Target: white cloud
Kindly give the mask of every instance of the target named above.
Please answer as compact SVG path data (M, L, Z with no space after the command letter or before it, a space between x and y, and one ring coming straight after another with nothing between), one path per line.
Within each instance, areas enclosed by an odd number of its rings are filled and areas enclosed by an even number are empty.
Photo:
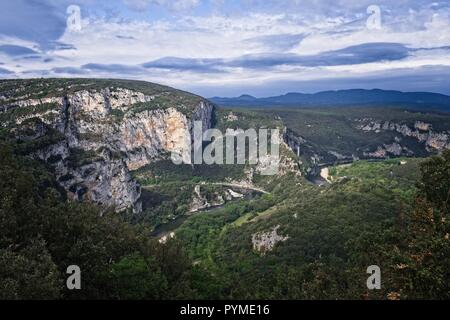
M200 0L123 0L126 5L133 10L139 11L146 10L152 5L156 5L165 7L171 10L179 11L193 8L199 5Z
M436 48L450 45L449 8L424 5L407 10L401 9L389 11L389 2L380 1L383 9L383 28L379 31L365 29L366 10L345 13L343 1L315 1L308 7L305 1L293 0L292 4L309 9L288 14L280 12L243 12L233 15L216 14L197 16L185 16L177 20L171 19L148 20L96 19L84 17L82 30L78 32L65 32L59 41L73 45L77 50L55 50L44 54L53 57L51 62L43 60L17 61L10 57L0 56L0 61L16 72L35 70L35 75L42 75L42 70L56 69L60 72L67 69L67 73L52 74L71 76L70 71L90 63L110 65L119 64L133 67L165 57L233 59L244 55L266 53L269 47L275 53L289 53L301 55L311 55L366 43L381 42L401 43L413 48ZM207 73L194 70L170 71L159 69L129 68L137 73L113 73L107 68L103 71L90 70L88 76L106 76L144 79L183 88L189 87L194 83L198 86L239 86L261 84L277 81L330 79L407 69L418 69L430 65L450 66L449 50L416 51L406 59L395 61L381 61L363 64L323 67L303 67L296 65L281 65L265 68L244 69L240 67L225 67L225 72ZM127 5L136 10L145 10L151 5L159 5L175 10L186 10L200 5L200 0L123 0ZM277 49L276 44L269 46L251 39L265 39L270 42L276 35L300 35L297 45ZM11 43L36 49L35 43L14 38L0 37L0 43ZM365 2L345 1L347 8L352 2L357 7L364 7ZM342 13L340 15L326 16L329 11ZM404 6L406 1L399 0L398 6ZM226 5L220 0L215 5ZM266 5L277 5L269 1Z

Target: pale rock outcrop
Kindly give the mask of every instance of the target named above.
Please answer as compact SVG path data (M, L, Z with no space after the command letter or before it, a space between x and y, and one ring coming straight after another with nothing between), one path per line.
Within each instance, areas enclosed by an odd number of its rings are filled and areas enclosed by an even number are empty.
M210 208L223 205L225 202L225 200L223 196L217 192L213 193L209 195L210 199L208 200L206 196L201 193L201 186L199 185L195 185L193 195L189 210L191 213L196 212Z
M399 143L395 142L391 144L384 144L383 146L379 146L376 151L372 152L366 152L363 154L367 157L374 158L385 158L389 155L395 156L408 155L412 155L412 153L408 148L404 147L402 147Z
M100 90L81 90L65 96L37 99L18 100L5 107L25 108L46 103L56 104L57 108L40 113L28 114L24 118L16 119L16 127L26 119L39 118L46 125L46 129L35 127L30 128L36 133L29 139L35 139L46 135L50 129L55 130L61 135L61 139L34 152L35 156L51 164L54 168L61 185L67 190L70 197L77 200L86 200L107 206L113 206L118 211L132 209L136 212L141 211L140 194L140 186L131 177L130 170L138 169L172 152L180 153L185 157L190 157L193 121L201 121L205 130L210 129L213 106L206 101L198 97L198 105L191 108L190 113L183 112L177 105L161 107L156 104L147 109L132 110L135 104L152 102L155 98L136 91L122 88L107 88ZM182 94L174 92L169 94Z
M412 128L405 124L401 124L390 121L380 122L382 121L375 121L367 119L361 119L356 127L358 129L366 131L382 132L379 130L394 131L399 133L405 137L411 137L418 140L420 142L424 143L428 151L441 151L450 148L450 132L436 132L432 130L432 125L421 121L415 121L413 128Z
M231 113L227 113L229 114L225 116L225 121L230 122L239 120L238 119L238 118L233 112L229 112Z
M175 232L170 232L170 233L165 235L161 237L158 241L160 244L166 244L169 239L171 239L175 238Z
M236 192L231 189L228 189L227 200L231 200L237 198L243 198L244 196L243 194Z
M19 100L9 103L7 103L3 105L4 111L6 111L12 108L21 107L29 107L34 106L51 103L60 103L61 101L61 97L47 97L49 98L35 99Z
M120 150L130 155L127 159L127 164L132 171L148 164L162 152L175 152L182 155L184 159L189 158L191 150L190 146L191 142L191 124L188 118L174 108L170 108L165 110L157 110L145 111L135 115L125 118L118 129L116 143Z
M278 230L280 227L280 225L277 225L269 231L265 232L259 232L252 235L252 239L253 249L263 255L273 250L276 244L280 242L283 242L289 239L289 236L283 236L278 234Z
M414 125L415 129L416 129L424 131L430 131L432 129L432 125L428 123L426 123L422 121L416 121Z

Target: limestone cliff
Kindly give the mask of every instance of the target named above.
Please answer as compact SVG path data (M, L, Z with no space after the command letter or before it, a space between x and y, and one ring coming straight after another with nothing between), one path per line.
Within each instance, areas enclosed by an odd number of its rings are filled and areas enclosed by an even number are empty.
M278 231L281 225L274 226L270 231L253 233L252 238L253 249L263 255L264 255L268 252L272 251L277 243L287 241L289 238L289 236L278 235Z
M435 132L431 124L420 121L416 121L413 126L392 121L375 121L368 119L359 119L358 129L365 131L372 131L378 133L385 131L393 131L398 133L405 137L410 137L415 139L419 142L424 144L428 152L439 151L450 148L450 132L446 131L442 132ZM395 150L399 151L398 144L397 142L395 145L391 145L391 151L388 147L383 149L392 154L397 155Z
M305 165L307 175L316 176L319 172L318 167L340 163L347 163L361 159L381 159L390 157L411 156L425 156L440 152L450 147L450 131L444 129L449 126L440 126L436 128L430 123L418 120L414 121L408 120L395 120L384 121L371 118L351 118L346 124L348 140L341 142L338 138L330 137L335 142L333 146L336 150L329 150L321 145L308 140L287 127L282 138L289 147ZM357 141L368 141L362 144ZM342 144L343 150L338 150Z
M78 200L86 200L108 206L114 206L118 212L129 208L138 213L141 209L140 196L140 186L131 176L130 171L138 169L157 159L167 156L170 152L174 151L186 156L190 153L190 146L194 121L202 121L204 130L210 128L213 106L204 99L176 90L155 90L155 94L117 86L73 90L65 94L57 90L55 96L41 98L17 97L8 99L4 97L0 109L1 126L10 130L18 140L32 146L28 151L34 156L43 160L52 166L60 183L66 190L70 198Z

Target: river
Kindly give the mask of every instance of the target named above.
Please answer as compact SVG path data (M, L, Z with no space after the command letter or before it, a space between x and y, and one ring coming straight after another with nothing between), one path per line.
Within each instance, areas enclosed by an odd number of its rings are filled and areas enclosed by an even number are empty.
M225 203L221 205L213 206L193 212L185 213L187 214L180 215L171 221L160 225L155 228L150 234L151 237L155 237L160 238L174 231L184 224L185 221L199 213L212 213L224 207ZM251 190L245 194L243 199L250 200L263 193L255 190ZM228 203L239 200L237 199L227 202Z
M219 209L223 207L223 205L219 205L221 206L216 206L201 210L194 212L188 213L181 215L178 216L170 222L162 224L156 227L150 234L151 237L155 237L159 238L162 237L179 228L185 221L194 216L198 213L203 212L212 212Z

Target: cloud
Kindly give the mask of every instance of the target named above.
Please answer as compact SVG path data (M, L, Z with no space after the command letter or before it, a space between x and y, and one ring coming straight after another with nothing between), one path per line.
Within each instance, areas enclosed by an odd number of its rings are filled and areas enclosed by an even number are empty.
M316 55L300 57L297 62L301 65L310 67L319 66L353 65L357 64L370 63L380 61L391 61L404 59L409 56L409 49L402 44L398 43L367 43L353 46L338 50L324 52Z
M312 68L318 67L352 65L386 61L392 61L404 59L417 49L410 49L401 44L393 43L369 43L314 55L302 56L294 54L271 54L271 53L252 55L246 55L232 59L206 58L202 59L173 57L166 57L138 65L88 63L78 67L72 67L68 66L52 68L51 72L58 74L88 74L131 75L145 75L158 70L170 72L174 71L183 73L212 74L228 74L232 75L235 68L257 71L284 66L288 66Z
M284 51L289 50L298 45L307 35L303 34L277 34L273 35L260 36L248 39L246 41L257 44L262 45L264 48L274 50L280 50Z
M137 11L147 10L152 3L156 3L159 1L141 0L124 0L125 5L126 5L131 9Z
M306 17L322 16L332 18L346 16L355 16L355 13L361 13L365 14L367 8L371 5L377 5L383 10L383 14L387 16L401 16L408 15L410 11L414 11L418 12L425 9L430 10L438 10L448 8L449 5L447 1L434 2L427 0L398 0L394 2L391 0L378 0L376 1L370 0L288 0L245 0L241 2L246 9L255 11L277 13L283 12L300 13Z
M404 59L409 56L410 49L399 43L368 43L341 49L342 50L328 51L314 55L307 55L303 56L295 54L283 53L275 54L271 53L255 54L246 55L233 59L189 59L173 57L168 57L149 62L142 64L146 68L151 68L184 71L211 72L219 72L227 68L263 69L285 65L309 67L337 66L342 65L353 65L383 61L391 61Z
M63 75L73 75L80 76L78 75L93 76L110 76L108 75L120 77L132 76L148 72L140 66L135 66L119 64L105 64L90 63L80 66L69 66L55 67L48 70L44 69L28 70L22 73L28 74L32 74L36 76L41 76L54 75L58 76Z
M143 11L148 9L152 5L161 6L166 8L170 10L179 11L191 9L199 5L201 0L124 0L125 5L127 5L131 9L137 11Z
M221 72L219 67L224 66L224 59L202 59L184 58L170 57L166 57L160 59L142 64L143 68L150 68L183 71L208 72Z
M3 53L9 56L14 56L12 57L21 56L34 54L38 54L38 52L32 49L26 47L14 45L0 45L0 53Z
M136 40L136 38L132 36L116 35L116 38L120 39L129 40Z
M63 50L76 50L76 47L72 44L64 43L56 41L52 43L53 48L52 49L56 51Z
M411 91L409 92L426 91L440 93L450 95L450 90L446 84L450 81L450 66L429 66L415 69L405 69L395 70L385 73L375 73L360 75L341 75L338 77L328 77L315 79L301 80L297 80L294 78L269 80L262 84L258 82L254 83L249 81L242 83L238 86L226 83L221 86L193 83L183 88L184 89L196 92L201 91L206 97L221 96L235 97L245 93L257 97L261 97L274 96L290 92L315 93L320 91L350 89L354 88L363 89L372 89L376 88L388 90Z
M438 66L443 70L450 65L450 1L433 3L427 0L376 0L382 12L382 30L367 30L367 5L373 4L373 0L236 0L232 1L214 0L112 0L107 4L92 0L78 0L72 1L81 7L82 29L76 32L66 31L66 6L72 4L71 0L19 0L0 2L0 46L18 46L0 49L0 58L4 68L16 75L39 76L73 76L129 78L148 80L186 89L195 88L196 92L202 94L202 88L222 90L226 88L243 88L259 86L261 91L277 88L283 93L282 86L292 83L312 84L319 86L356 85L360 82L341 79L361 79L360 83L393 83L382 76L394 78L401 74L429 89L429 83L441 91L436 74L426 76L431 82L415 80L415 73L422 80L425 66ZM115 13L111 14L111 7L115 8Z
M119 64L104 64L91 63L81 66L81 69L92 72L92 71L97 72L117 74L123 74L121 75L142 73L146 71L145 70L138 66L134 66Z
M2 75L6 75L13 74L13 72L11 72L11 71L4 68L1 68L0 66L0 74Z
M176 1L171 1L172 3L172 8L175 10L185 10L193 8L199 5L200 1L201 0L174 0Z
M0 34L25 40L35 42L43 48L47 48L51 47L51 43L61 37L65 29L66 25L65 11L55 6L52 1L46 0L41 1L29 0L15 0L13 1L0 1L0 11L1 15L0 22Z
M88 71L75 67L55 67L57 68L52 68L51 71L52 72L56 74L62 74L81 75L85 75L89 73Z

